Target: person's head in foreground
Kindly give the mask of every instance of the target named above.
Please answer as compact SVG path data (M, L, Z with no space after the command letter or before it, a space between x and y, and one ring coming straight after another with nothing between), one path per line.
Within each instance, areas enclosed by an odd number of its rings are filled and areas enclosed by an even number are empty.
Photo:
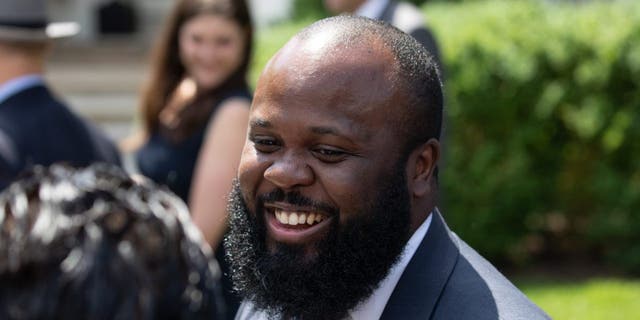
M313 319L342 319L377 291L378 286L401 256L405 246L416 230L429 229L406 269L391 298L374 304L388 309L401 305L391 302L396 299L403 300L400 313L384 312L393 319L407 319L437 313L432 308L415 312L416 308L427 308L437 301L465 303L467 298L480 304L491 298L491 293L474 296L476 287L458 289L458 274L466 280L468 247L454 240L436 209L437 187L435 172L440 152L439 141L443 101L441 86L433 59L413 38L386 24L363 18L341 16L318 21L294 36L269 62L258 81L250 117L249 131L238 172L238 179L230 196L230 232L225 243L232 266L234 283L245 302L239 313L241 319L256 317L245 313L248 304L264 315L280 318ZM420 290L403 289L407 278L418 276L420 281L409 281L408 285L418 285ZM408 291L408 299L400 297Z
M49 168L37 167L0 194L0 302L0 319L217 319L220 315L218 279L220 275L218 267L194 225L190 221L186 207L176 196L150 183L136 183L117 167L97 164L80 170L55 164Z

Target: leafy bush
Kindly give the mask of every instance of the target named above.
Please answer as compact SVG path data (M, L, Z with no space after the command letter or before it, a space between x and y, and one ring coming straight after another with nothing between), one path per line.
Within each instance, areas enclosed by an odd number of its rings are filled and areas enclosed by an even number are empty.
M294 0L293 5L293 11L292 15L293 19L297 21L302 20L315 20L323 18L329 15L326 11L323 4L323 0Z
M595 2L579 4L562 4L540 1L483 1L458 4L428 4L423 7L441 45L447 77L448 138L442 182L447 220L460 235L485 255L517 262L527 262L529 257L585 257L602 259L640 271L640 5L637 1Z

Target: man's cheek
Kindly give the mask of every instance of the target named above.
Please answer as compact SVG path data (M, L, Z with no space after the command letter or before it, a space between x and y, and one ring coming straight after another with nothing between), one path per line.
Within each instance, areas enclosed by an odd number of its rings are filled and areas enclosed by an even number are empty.
M251 141L247 141L244 146L240 160L238 168L238 177L241 181L241 183L245 183L248 178L253 175L254 176L258 173L254 172L258 169L260 165L259 156L252 142Z
M259 186L260 178L259 180L260 175L255 166L253 166L248 163L244 163L243 166L239 167L238 180L241 192L243 197L249 208L253 209L254 208L257 191Z

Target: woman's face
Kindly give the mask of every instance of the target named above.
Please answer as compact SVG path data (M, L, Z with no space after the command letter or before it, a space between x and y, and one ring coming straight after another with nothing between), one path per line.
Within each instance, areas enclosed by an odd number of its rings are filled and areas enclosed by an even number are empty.
M242 64L245 47L245 33L238 23L218 15L208 14L201 14L185 22L179 32L179 42L180 58L186 70L188 76L192 78L201 89L211 89L220 85Z

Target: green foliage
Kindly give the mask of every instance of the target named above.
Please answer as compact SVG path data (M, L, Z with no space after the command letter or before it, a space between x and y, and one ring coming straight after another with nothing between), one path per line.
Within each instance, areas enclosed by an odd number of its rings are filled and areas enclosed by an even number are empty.
M404 1L412 3L417 6L420 6L426 2L426 0L404 0Z
M541 1L476 1L459 4L427 4L424 9L442 47L447 78L448 138L442 182L445 212L452 227L484 255L524 263L531 257L580 255L604 259L636 271L640 268L640 129L640 2L630 1L561 4Z
M317 20L329 16L325 9L323 4L323 0L294 0L293 7L293 18L295 21L304 20Z
M566 283L554 281L516 282L519 288L523 290L528 297L542 308L554 319L578 319L582 320L601 319L616 319L623 320L636 318L640 313L640 306L637 302L640 298L640 281L627 279L593 279L587 281Z

